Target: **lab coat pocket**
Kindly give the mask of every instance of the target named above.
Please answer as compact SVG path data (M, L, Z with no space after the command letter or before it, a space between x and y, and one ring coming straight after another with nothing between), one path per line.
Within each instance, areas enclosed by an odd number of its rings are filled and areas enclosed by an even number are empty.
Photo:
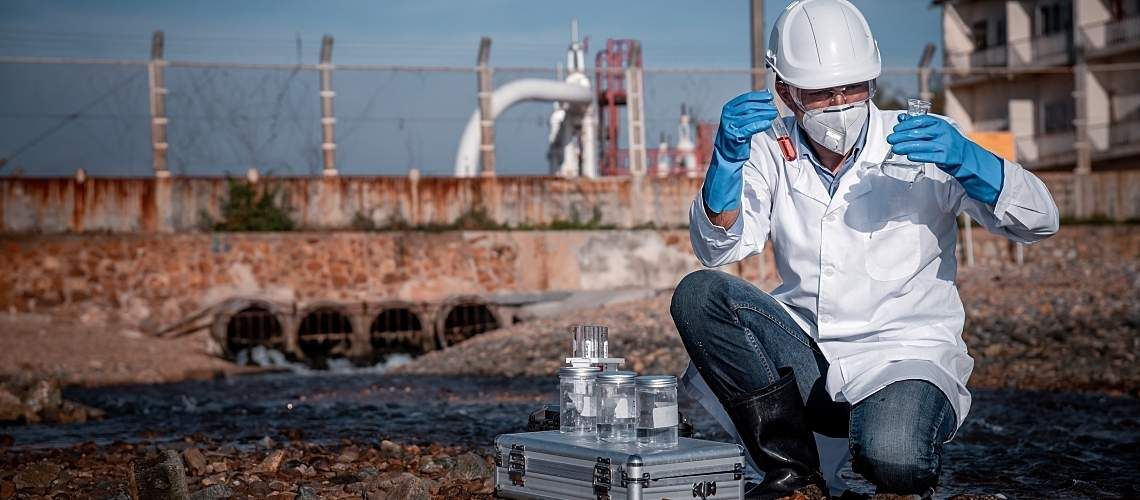
M892 281L906 278L917 272L920 264L920 226L903 219L883 220L883 228L868 233L864 240L864 255L867 273L872 279L880 281Z

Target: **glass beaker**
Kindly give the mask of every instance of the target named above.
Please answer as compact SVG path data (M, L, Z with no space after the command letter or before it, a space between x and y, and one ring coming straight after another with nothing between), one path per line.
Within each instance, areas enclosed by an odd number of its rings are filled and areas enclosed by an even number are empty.
M603 442L627 443L636 441L636 430L638 419L638 414L636 410L636 373L629 371L609 371L600 373L597 377L596 390L599 400L597 427L598 438Z
M891 151L880 166L883 174L895 179L906 182L911 186L924 176L925 164L911 161L904 156L897 156ZM907 115L914 117L928 114L932 102L913 98L908 100L908 106Z
M571 434L584 437L596 437L597 416L596 381L600 368L593 366L572 366L560 368L559 372L560 410L560 432L564 434Z
M636 386L638 418L637 433L639 445L649 447L671 447L677 444L679 418L677 396L677 377L665 375L637 376Z
M572 352L572 357L591 359L608 358L608 327L597 325L575 325L570 328L573 337Z

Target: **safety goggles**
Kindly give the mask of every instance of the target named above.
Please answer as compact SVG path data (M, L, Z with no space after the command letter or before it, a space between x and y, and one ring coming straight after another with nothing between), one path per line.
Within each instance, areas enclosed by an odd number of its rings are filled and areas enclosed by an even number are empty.
M876 80L822 89L809 90L790 87L792 98L802 110L807 111L833 106L864 102L874 97L876 90Z

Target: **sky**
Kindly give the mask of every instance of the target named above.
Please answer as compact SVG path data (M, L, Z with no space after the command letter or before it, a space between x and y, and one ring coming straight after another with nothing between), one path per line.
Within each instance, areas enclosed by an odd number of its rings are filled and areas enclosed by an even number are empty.
M701 120L714 121L722 103L749 86L744 72L655 73L651 70L688 68L746 70L749 64L748 1L740 0L614 2L610 1L547 2L519 0L423 0L389 1L235 0L157 1L3 0L0 4L0 57L47 57L145 60L149 55L150 32L165 31L167 60L289 64L316 62L322 34L335 36L333 62L390 65L471 67L480 36L493 37L491 65L535 70L496 73L496 85L520 77L553 78L555 65L564 60L571 18L578 18L582 35L590 40L589 63L607 38L634 38L642 43L646 71L647 142L653 147L662 133L675 140L679 105L686 103ZM145 67L0 64L0 157L11 158L0 176L18 168L27 175L66 175L83 166L91 175L148 175L150 166L147 79ZM305 174L318 171L320 137L316 74L312 72L194 68L168 68L171 168L179 174L241 173L251 166L278 173ZM344 173L401 174L413 166L432 176L450 173L460 130L475 106L475 79L470 72L335 72L338 163ZM940 11L925 0L856 0L877 37L886 67L914 67L925 43L940 43ZM549 103L526 103L505 112L496 128L501 173L544 174ZM914 76L887 76L882 82L895 93L914 93ZM768 0L765 14L769 30L786 1Z

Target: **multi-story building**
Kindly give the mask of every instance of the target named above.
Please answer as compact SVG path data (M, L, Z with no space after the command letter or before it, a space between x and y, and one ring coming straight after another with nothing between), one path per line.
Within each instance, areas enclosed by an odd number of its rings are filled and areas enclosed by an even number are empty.
M1076 169L1082 171L1140 167L1140 0L934 0L942 9L946 113L969 131L1010 131L1014 137L1018 160L1028 168L1040 170Z

